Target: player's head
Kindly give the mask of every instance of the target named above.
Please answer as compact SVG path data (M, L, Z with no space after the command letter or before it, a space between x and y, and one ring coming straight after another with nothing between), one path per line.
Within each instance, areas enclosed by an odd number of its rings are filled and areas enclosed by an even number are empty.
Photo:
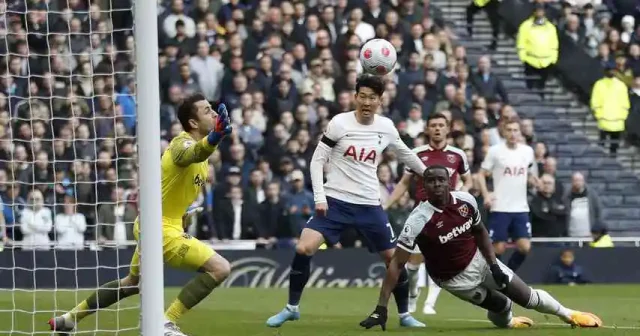
M518 143L520 139L521 135L520 128L520 122L518 118L513 117L505 121L504 128L504 135L508 145L514 145Z
M446 167L439 165L433 165L428 167L427 167L423 174L423 178L424 188L428 199L436 203L440 203L446 201L450 191L450 177Z
M213 128L217 114L213 110L210 104L202 94L196 93L186 98L179 107L178 112L178 119L185 132L196 132L204 136Z
M450 130L449 126L449 122L447 118L444 114L440 113L434 113L430 114L427 120L426 131L427 134L431 143L441 143L446 140Z
M385 84L381 77L365 74L358 78L356 85L355 101L356 103L356 114L361 121L371 121L381 105L382 99L382 95L384 94Z

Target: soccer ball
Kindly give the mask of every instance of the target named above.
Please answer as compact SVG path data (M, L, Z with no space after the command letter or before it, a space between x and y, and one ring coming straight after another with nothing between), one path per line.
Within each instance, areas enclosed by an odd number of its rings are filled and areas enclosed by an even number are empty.
M373 39L364 44L360 52L360 61L365 72L375 75L384 76L393 70L396 64L397 58L397 54L394 46L389 41L382 39Z

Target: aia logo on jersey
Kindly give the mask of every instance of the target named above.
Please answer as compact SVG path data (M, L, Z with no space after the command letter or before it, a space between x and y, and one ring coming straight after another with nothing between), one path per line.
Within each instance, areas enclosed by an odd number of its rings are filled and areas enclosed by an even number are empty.
M195 186L203 187L205 184L205 179L202 178L200 174L197 174L194 178L193 182Z
M455 163L456 159L454 155L450 154L447 155L447 160L451 163Z
M372 164L376 163L377 154L375 150L371 150L367 151L367 150L363 148L359 149L352 145L347 148L348 149L344 152L343 157L350 157L357 161L366 162L370 161Z
M515 177L522 176L526 174L526 171L524 167L513 166L513 167L506 166L503 172L503 175L506 176L511 176Z
M469 214L469 209L467 205L465 204L462 205L462 206L458 208L458 211L459 213L462 217L467 218Z

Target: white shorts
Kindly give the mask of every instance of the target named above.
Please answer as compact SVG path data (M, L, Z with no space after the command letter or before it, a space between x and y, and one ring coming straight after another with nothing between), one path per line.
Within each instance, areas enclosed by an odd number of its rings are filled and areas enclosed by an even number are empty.
M433 279L440 287L463 300L478 304L482 303L486 297L488 290L497 290L498 286L495 282L491 273L489 265L478 249L472 260L464 270L453 278L445 281L441 281ZM512 270L498 260L498 263L505 274L509 277L509 281L513 278L514 274Z

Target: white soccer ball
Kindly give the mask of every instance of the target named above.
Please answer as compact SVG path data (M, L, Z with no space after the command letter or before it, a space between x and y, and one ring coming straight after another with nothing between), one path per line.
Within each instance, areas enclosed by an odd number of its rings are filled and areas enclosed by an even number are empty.
M397 54L394 46L389 41L382 39L372 39L364 44L360 52L360 61L365 72L375 75L384 76L393 70L397 61Z

